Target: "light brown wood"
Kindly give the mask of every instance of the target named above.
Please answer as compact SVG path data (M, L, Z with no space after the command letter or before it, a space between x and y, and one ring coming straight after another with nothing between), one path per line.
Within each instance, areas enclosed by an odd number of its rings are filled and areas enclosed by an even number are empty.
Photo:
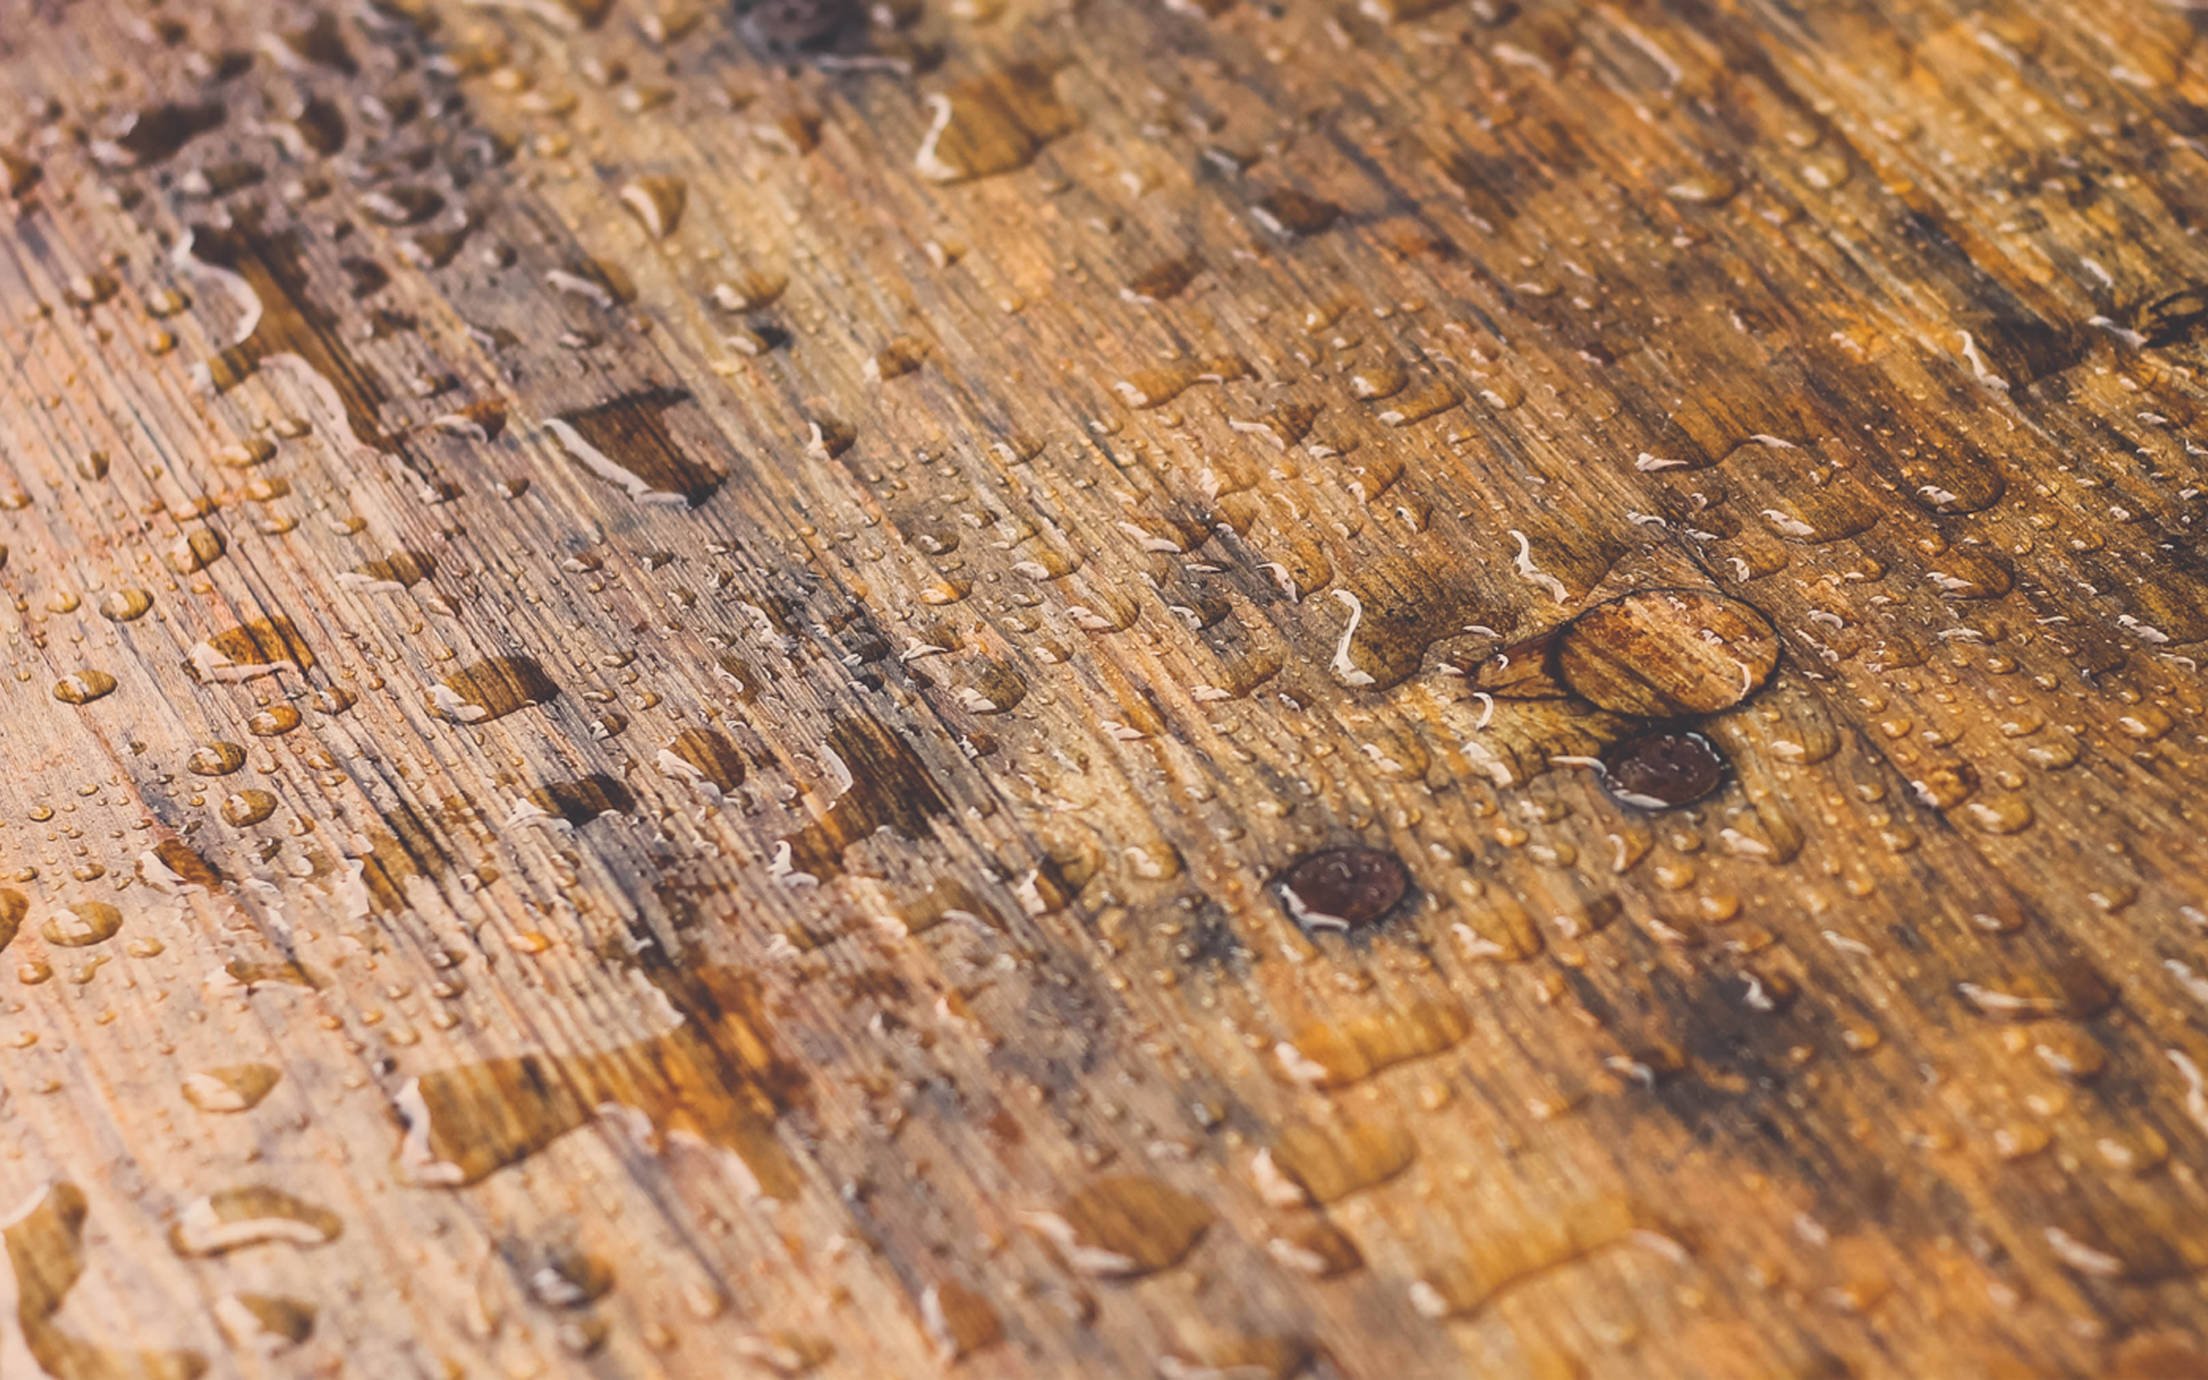
M0 710L0 1197L9 1200L0 1374L476 1376L2185 1376L2207 1374L2208 846L2200 812L2204 722L2208 56L2185 6L1980 0L953 0L840 3L0 0L0 579L10 596Z

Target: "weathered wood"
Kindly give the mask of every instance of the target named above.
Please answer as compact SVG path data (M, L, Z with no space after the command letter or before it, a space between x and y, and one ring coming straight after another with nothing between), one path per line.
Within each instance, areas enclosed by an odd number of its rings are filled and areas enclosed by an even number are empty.
M1983 0L852 1L433 0L0 0L0 578L10 594L0 777L0 1100L7 1375L551 1375L2152 1376L2207 1374L2208 840L2202 825L2208 313L2208 54L2186 6Z

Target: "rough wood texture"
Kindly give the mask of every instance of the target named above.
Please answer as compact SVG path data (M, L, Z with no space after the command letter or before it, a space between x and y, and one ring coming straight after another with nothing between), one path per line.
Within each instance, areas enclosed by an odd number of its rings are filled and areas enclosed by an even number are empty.
M2191 1376L2208 1374L2208 832L2203 832L2208 452L2208 46L2186 8L2131 0L1008 0L502 0L0 0L0 472L8 669L0 688L0 1196L9 1199L0 1373L80 1380L213 1375L1436 1376Z

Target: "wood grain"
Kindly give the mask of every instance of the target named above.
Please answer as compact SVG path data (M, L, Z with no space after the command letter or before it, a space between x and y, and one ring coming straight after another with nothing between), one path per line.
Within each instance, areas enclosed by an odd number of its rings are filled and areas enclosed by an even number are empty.
M7 1200L0 1371L80 1380L209 1375L2155 1377L2208 1374L2208 834L2203 828L2208 456L2208 53L2193 9L2141 0L1131 0L340 0L0 0L0 536L9 676L0 681L0 1197Z

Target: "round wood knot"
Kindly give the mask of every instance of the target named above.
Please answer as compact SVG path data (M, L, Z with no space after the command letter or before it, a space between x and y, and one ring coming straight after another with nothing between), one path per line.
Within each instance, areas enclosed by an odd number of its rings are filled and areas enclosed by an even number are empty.
M1653 810L1681 807L1709 794L1721 784L1728 764L1722 753L1706 736L1688 730L1657 729L1622 740L1606 751L1602 757L1604 785L1611 795L1626 804Z
M1563 681L1573 691L1605 711L1646 718L1672 718L1717 712L1741 703L1769 680L1779 655L1777 635L1769 620L1748 604L1711 591L1656 589L1632 592L1583 612L1566 626L1559 642L1558 665Z
M1357 930L1379 922L1403 900L1411 883L1405 866L1393 853L1371 848L1351 847L1325 850L1306 855L1289 866L1276 880L1281 900L1291 917L1305 929Z

